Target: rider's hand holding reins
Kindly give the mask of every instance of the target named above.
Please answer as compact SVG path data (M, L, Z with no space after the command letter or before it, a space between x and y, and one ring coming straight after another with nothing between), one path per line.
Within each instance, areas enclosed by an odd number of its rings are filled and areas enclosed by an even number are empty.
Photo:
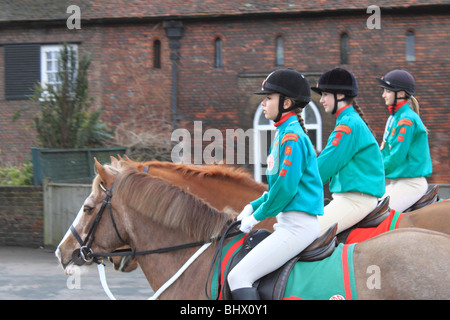
M260 222L260 221L255 218L254 219L254 215L249 215L241 220L241 224L240 229L243 233L247 233L251 231L251 230L256 224Z
M245 218L251 215L253 212L254 211L252 206L251 204L247 204L241 212L237 217L236 220L239 221L240 221Z

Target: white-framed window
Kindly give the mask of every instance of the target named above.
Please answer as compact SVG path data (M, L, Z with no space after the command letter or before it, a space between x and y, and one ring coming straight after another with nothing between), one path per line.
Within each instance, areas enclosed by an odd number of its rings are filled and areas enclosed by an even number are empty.
M58 77L58 60L60 53L61 48L62 50L63 45L41 45L41 84L44 88L48 84L59 84L60 80ZM77 53L77 46L72 44L71 46Z
M257 109L253 120L254 144L253 146L254 150L254 179L259 182L266 182L265 173L267 165L267 161L266 161L269 151L271 143L275 135L276 130L274 126L274 122L265 118L263 111L263 106L260 104ZM314 102L310 102L302 111L302 117L304 120L305 126L308 131L308 135L317 152L322 151L322 121L320 113Z

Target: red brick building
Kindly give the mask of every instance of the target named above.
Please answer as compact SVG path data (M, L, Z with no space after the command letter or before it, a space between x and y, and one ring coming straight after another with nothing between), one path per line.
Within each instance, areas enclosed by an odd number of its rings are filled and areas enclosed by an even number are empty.
M45 50L63 42L77 45L78 52L91 54L90 88L96 106L103 108L103 119L112 126L134 119L145 119L150 112L181 128L194 129L194 121L201 121L203 131L213 127L220 130L253 128L260 98L253 95L267 74L277 68L291 67L305 74L313 86L323 71L339 66L346 68L355 74L359 83L359 103L380 142L388 114L381 98L381 90L374 79L395 68L406 69L415 76L417 84L416 96L421 106L421 117L428 128L434 171L430 181L447 184L450 180L449 150L450 146L450 16L444 13L450 9L449 1L432 1L408 0L397 3L381 0L376 3L380 10L380 15L369 9L371 1L207 1L86 1L18 0L0 4L0 165L20 162L30 157L30 148L36 144L32 122L36 108L30 107L16 123L11 121L14 112L30 103L26 96L27 82L13 77L19 69L25 79L41 82ZM323 112L318 96L314 94L315 112L310 119L312 139L318 149L324 147L335 120Z

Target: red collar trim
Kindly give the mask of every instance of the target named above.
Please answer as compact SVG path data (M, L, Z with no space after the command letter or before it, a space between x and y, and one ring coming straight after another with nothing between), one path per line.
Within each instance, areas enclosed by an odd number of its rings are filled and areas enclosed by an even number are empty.
M277 127L283 123L289 118L294 115L296 115L296 113L294 112L290 112L282 116L278 122L274 123L275 127Z
M336 118L338 117L341 112L348 108L352 106L353 105L350 104L346 105L340 109L335 113Z
M395 107L394 109L392 105L388 106L388 109L391 115L392 113L392 116L396 112L403 106L407 103L407 100L403 100L399 102L398 102Z

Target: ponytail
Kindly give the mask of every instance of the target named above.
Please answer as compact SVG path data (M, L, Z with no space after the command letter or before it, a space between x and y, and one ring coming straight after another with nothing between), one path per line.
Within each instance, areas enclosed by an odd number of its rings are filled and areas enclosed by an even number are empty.
M301 115L302 112L304 107L307 107L305 106L309 104L308 103L301 101L297 101L291 98L286 98L289 99L290 99L292 104L295 108L293 110L296 114L297 115L297 119L299 122L302 128L307 135L308 131L305 126L304 121Z
M419 104L417 100L414 96L410 96L411 104L412 110L418 114L420 117L420 109Z
M301 115L303 108L297 108L293 111L296 113L297 117L298 120L301 126L306 134L308 133L308 131L305 126L304 121Z
M411 107L414 112L420 117L420 109L418 100L413 96L409 96L409 98L411 101ZM428 128L424 125L425 130L428 135Z

